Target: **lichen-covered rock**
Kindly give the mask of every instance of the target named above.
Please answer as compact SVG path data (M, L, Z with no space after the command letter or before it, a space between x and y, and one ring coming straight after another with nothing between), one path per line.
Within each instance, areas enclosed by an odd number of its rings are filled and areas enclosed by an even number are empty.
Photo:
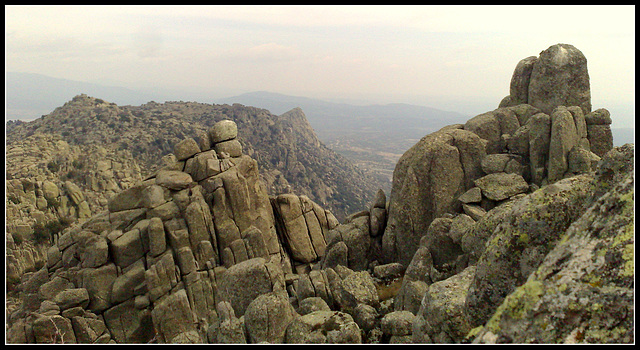
M415 318L414 314L408 311L395 311L385 315L380 321L382 333L392 336L404 336L412 334L412 325Z
M586 175L566 179L545 187L521 199L515 201L508 211L497 212L491 218L483 219L485 224L466 234L478 237L487 236L485 248L477 264L477 269L474 280L467 295L466 308L473 326L483 324L507 295L517 287L525 282L530 273L534 271L571 223L582 214L589 199L593 177ZM485 230L489 235L481 232ZM482 247L481 242L478 247Z
M470 266L462 272L447 279L431 284L424 296L414 322L412 331L413 341L417 343L458 343L464 339L472 327L464 311L466 298L470 285L476 270L476 266Z
M375 307L379 306L379 296L373 279L367 271L360 271L351 273L340 281L337 286L332 288L337 304L344 310L352 310L359 304L367 304Z
M474 332L476 343L631 343L635 341L633 320L634 306L634 194L633 171L620 174L604 195L600 197L571 224L558 242L524 284L515 289L502 303L484 326ZM627 159L633 159L633 147L626 147ZM598 182L607 180L599 177Z
M556 44L541 52L531 71L527 103L550 115L557 106L580 106L585 114L591 112L591 101L589 76L587 66L587 60L580 50L569 44Z
M504 173L503 171L499 173L493 173L485 176L475 181L476 186L482 190L482 194L489 199L495 201L500 201L515 195L526 192L529 188L528 184L521 175Z
M317 311L295 318L288 326L285 333L285 342L291 344L321 344L325 343L334 344L354 344L361 343L361 334L360 329L349 314L337 311Z
M451 128L445 128L426 136L410 149L403 154L395 169L389 204L387 224L382 240L382 250L385 262L397 261L407 267L417 249L421 237L434 219L447 212L456 212L461 205L457 198L473 186L473 180L482 176L480 161L486 154L485 141L479 136L470 131Z
M243 315L251 302L260 295L280 290L284 290L284 275L281 269L278 265L268 262L262 258L254 258L234 265L225 271L220 282L219 290L222 294L222 299L229 301L234 309L235 314L239 317Z
M248 341L251 343L283 343L286 329L289 324L297 315L285 294L279 293L261 294L249 304L244 315Z

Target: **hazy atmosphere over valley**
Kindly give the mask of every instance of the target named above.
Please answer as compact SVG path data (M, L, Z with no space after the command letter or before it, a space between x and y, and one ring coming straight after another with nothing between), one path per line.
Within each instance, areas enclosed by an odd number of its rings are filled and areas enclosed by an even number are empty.
M120 104L170 100L191 100L207 103L248 92L261 91L360 104L408 103L472 115L494 108L507 93L515 62L555 43L569 43L579 48L589 60L593 105L619 109L621 117L613 120L613 127L628 127L633 121L632 109L635 87L635 12L633 6L5 6L6 72L36 73L56 78L131 89L142 96L111 101ZM75 91L49 108L58 106L82 91ZM7 104L12 107L12 93L9 89Z

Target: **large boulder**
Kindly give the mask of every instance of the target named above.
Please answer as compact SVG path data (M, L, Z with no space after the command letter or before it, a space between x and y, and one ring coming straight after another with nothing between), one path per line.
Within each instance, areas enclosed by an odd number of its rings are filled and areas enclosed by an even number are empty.
M327 242L325 237L329 230L335 227L336 222L332 214L322 208L305 196L298 196L294 194L282 194L272 199L272 203L277 223L283 236L286 249L290 252L293 260L304 264L313 262L324 256Z
M569 44L556 44L541 52L531 71L527 103L539 109L544 113L551 114L557 106L579 106L585 114L591 112L590 81L587 66L587 60L580 50Z
M593 196L595 200L563 234L561 239L545 257L524 283L509 294L484 326L474 331L475 343L633 343L635 338L634 313L634 195L633 146L625 145L604 160L593 185L599 190ZM623 159L614 159L623 153ZM615 167L618 171L613 172L611 166Z
M486 154L485 147L486 141L473 132L452 127L448 127L423 137L419 142L403 154L394 171L392 187L389 203L387 225L382 240L383 261L388 262L396 261L407 267L417 249L420 239L434 219L448 212L458 212L461 205L457 198L473 186L473 181L483 176L480 162Z
M538 59L536 56L531 56L519 61L513 73L510 85L510 95L511 99L510 103L513 105L526 104L528 100L530 79L533 68Z
M284 275L281 269L278 265L268 262L262 258L253 258L234 265L225 272L220 282L219 291L222 295L222 299L230 302L234 310L235 314L239 317L243 315L252 301L257 297L261 295L284 289Z
M158 343L201 343L202 341L194 322L194 316L191 310L186 291L183 288L174 293L167 295L156 303L152 312L152 316L154 327L157 333Z
M290 322L297 316L298 316L285 294L281 293L269 293L260 295L249 304L244 315L245 319L245 325L247 332L249 343L283 343L286 329Z
M491 211L482 219L483 223L466 233L462 241L472 241L471 237L487 237L485 243L477 242L477 247L484 248L477 265L477 270L466 299L466 311L469 316L473 326L482 325L509 294L518 286L523 284L573 221L583 213L591 191L592 176L582 175L566 179L544 187L512 204L507 211Z
M349 343L354 344L361 343L362 338L360 329L349 314L337 311L315 311L308 314L295 318L288 326L285 333L285 342L293 344L321 344L325 343L334 344Z
M462 272L447 279L431 284L424 296L413 324L412 336L415 343L458 343L463 340L472 327L464 311L466 298L470 285L476 270L476 266L470 266Z
M485 176L475 181L476 186L480 188L484 196L493 201L500 201L521 193L526 192L529 188L528 184L521 175L504 173L494 173Z

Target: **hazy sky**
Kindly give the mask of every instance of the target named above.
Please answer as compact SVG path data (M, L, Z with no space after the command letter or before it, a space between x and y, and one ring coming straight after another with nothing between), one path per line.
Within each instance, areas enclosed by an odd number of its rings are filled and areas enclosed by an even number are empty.
M596 109L612 103L633 101L635 86L635 7L631 6L252 6L5 6L6 71L39 73L59 78L133 87L147 86L188 88L232 95L243 92L263 90L293 95L315 97L353 97L373 95L384 96L383 103L405 95L464 96L486 98L496 105L508 93L511 76L518 61L558 43L572 44L582 51L588 59L593 104Z

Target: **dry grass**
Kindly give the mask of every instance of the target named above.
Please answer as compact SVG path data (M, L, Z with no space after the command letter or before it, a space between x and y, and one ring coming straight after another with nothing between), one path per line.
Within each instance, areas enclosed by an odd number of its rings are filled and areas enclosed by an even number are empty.
M382 301L395 297L402 285L402 281L403 281L402 277L385 284L377 284L376 287L380 301Z

